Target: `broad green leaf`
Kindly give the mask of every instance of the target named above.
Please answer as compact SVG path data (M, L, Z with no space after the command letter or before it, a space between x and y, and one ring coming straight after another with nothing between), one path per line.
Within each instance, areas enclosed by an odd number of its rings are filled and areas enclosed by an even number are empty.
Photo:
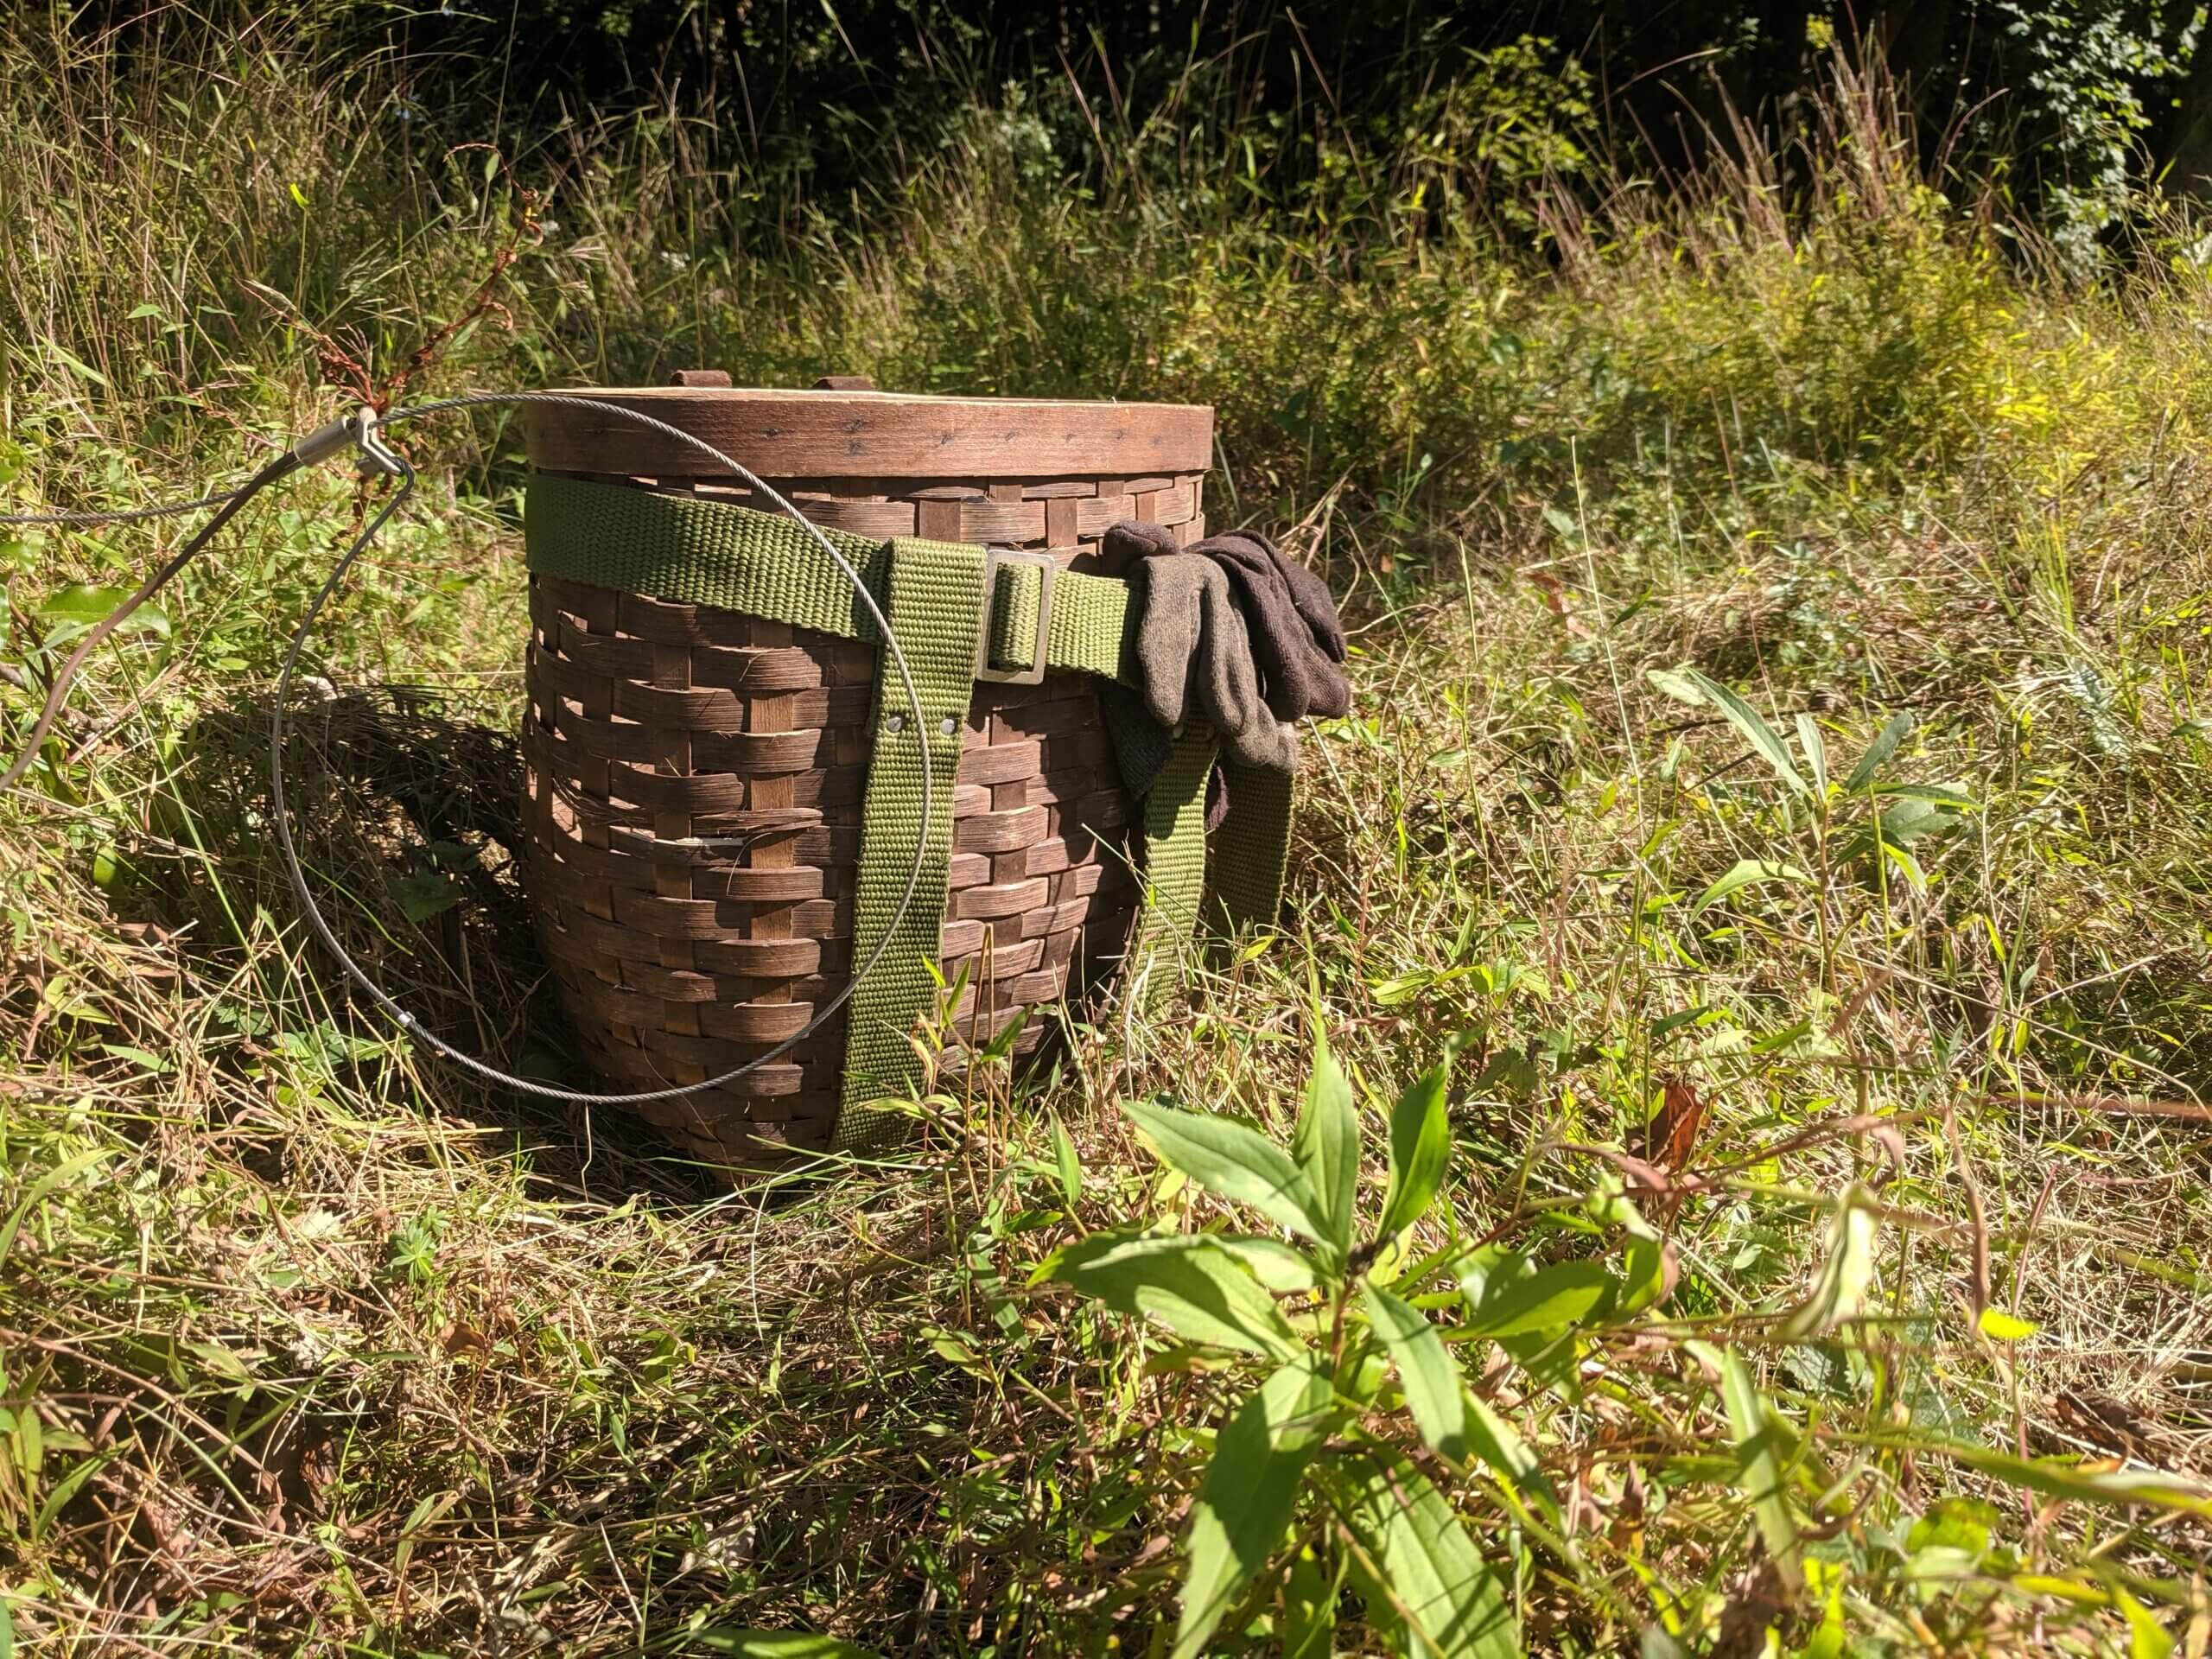
M1332 1552L1332 1560L1320 1559L1311 1548L1300 1548L1293 1557L1283 1594L1282 1659L1332 1659L1338 1602L1344 1568L1340 1551Z
M1694 917L1746 887L1770 881L1782 881L1802 885L1809 884L1812 879L1808 873L1796 865L1770 860L1745 859L1740 860L1704 891L1692 908Z
M1672 1246L1662 1239L1633 1236L1624 1249L1624 1282L1613 1310L1615 1318L1624 1319L1666 1300L1670 1289L1669 1281Z
M772 1631L755 1629L713 1627L684 1637L685 1651L735 1656L739 1659L881 1659L875 1652L833 1637L800 1631Z
M2102 1606L2107 1605L2109 1599L2102 1586L2075 1578L2022 1572L2012 1576L2009 1583L2024 1594L2052 1596L2078 1605Z
M1340 1396L1363 1408L1370 1407L1378 1396L1389 1371L1386 1356L1370 1347L1363 1347L1337 1379L1337 1387Z
M2176 1645L2174 1638L2160 1625L2152 1613L2125 1590L2115 1584L2112 1591L2114 1602L2123 1614L2129 1629L2129 1659L2169 1659Z
M1978 803L1973 794L1955 786L1927 784L1898 783L1877 785L1874 793L1882 799L1923 803L1938 807L1948 807L1966 810L1977 810Z
M1784 1430L1763 1398L1738 1352L1731 1347L1721 1354L1724 1402L1737 1452L1738 1483L1751 1497L1758 1526L1777 1571L1793 1591L1803 1583L1797 1529L1784 1492L1783 1456Z
M1074 1144L1057 1111L1048 1111L1048 1122L1058 1180L1065 1203L1072 1210L1080 1201L1083 1181L1083 1168Z
M1301 1294L1317 1290L1323 1281L1316 1264L1302 1252L1287 1242L1272 1237L1217 1234L1208 1234L1216 1244L1238 1259L1268 1290L1281 1294Z
M1166 1162L1193 1181L1225 1198L1249 1205L1279 1224L1318 1241L1326 1238L1307 1179L1282 1149L1252 1127L1220 1116L1176 1110L1141 1102L1128 1102L1124 1107Z
M1925 893L1929 884L1924 872L1916 860L1902 848L1883 842L1881 850L1885 860L1896 866L1910 887L1916 891Z
M1408 1654L1427 1659L1516 1659L1524 1652L1504 1583L1481 1556L1448 1501L1416 1466L1390 1448L1377 1446L1345 1469L1339 1501L1344 1520L1380 1573L1379 1580L1360 1573L1371 1615L1402 1624Z
M1840 1579L1828 1589L1820 1624L1807 1639L1800 1652L1802 1659L1844 1659L1847 1637L1842 1600L1842 1584Z
M1986 1560L2000 1516L1997 1508L1987 1501L1955 1496L1938 1499L1910 1528L1904 1544L1909 1553L1933 1545L1963 1549L1976 1567Z
M1626 1228L1632 1239L1659 1239L1659 1229L1646 1220L1614 1170L1599 1170L1596 1189L1581 1206L1596 1223L1606 1228ZM1659 1028L1654 1027L1651 1033L1659 1035ZM1682 1015L1675 1015L1677 1023Z
M1554 1394L1570 1403L1579 1403L1584 1395L1580 1368L1590 1346L1570 1327L1497 1338L1499 1349L1519 1367L1532 1388Z
M1215 1451L1195 1497L1186 1548L1188 1564L1173 1656L1180 1659L1204 1653L1217 1625L1281 1544L1306 1465L1326 1431L1333 1396L1328 1376L1310 1354L1277 1371L1243 1405L1217 1437Z
M1470 1307L1489 1294L1493 1286L1526 1276L1534 1268L1527 1255L1495 1242L1473 1247L1457 1259L1461 1291Z
M975 1351L962 1334L949 1331L936 1331L929 1338L933 1350L950 1364L971 1375L981 1376L988 1375L981 1364Z
M1616 1318L1624 1318L1662 1299L1670 1292L1674 1262L1672 1247L1625 1192L1619 1173L1607 1169L1599 1174L1598 1189L1591 1194L1585 1206L1592 1219L1605 1226L1622 1228L1628 1236L1622 1255L1624 1281L1611 1312Z
M1802 1341L1822 1334L1861 1313L1875 1268L1874 1246L1879 1220L1865 1190L1854 1185L1840 1197L1829 1231L1829 1252L1821 1276L1809 1296L1778 1326L1776 1334L1784 1340Z
M1442 982L1444 976L1433 971L1423 970L1390 977L1373 982L1370 987L1370 994L1377 1005L1385 1007L1395 1007Z
M1440 1455L1457 1463L1467 1455L1465 1394L1459 1368L1435 1329L1420 1310L1370 1281L1363 1291L1372 1328L1382 1342L1398 1371L1407 1402L1425 1443Z
M981 1058L986 1061L1003 1059L1013 1052L1028 1020L1034 1011L1033 1005L1018 1009L1013 1017L990 1039L981 1052Z
M426 868L404 874L388 873L385 878L387 889L410 922L421 924L459 906L462 896L461 890L451 879L436 868Z
M1211 1344L1289 1361L1306 1351L1265 1289L1234 1256L1207 1235L1174 1236L1116 1230L1091 1234L1049 1255L1032 1278L1060 1281L1121 1313L1152 1319L1189 1341Z
M1401 1096L1392 1112L1389 1154L1390 1182L1377 1237L1387 1242L1409 1228L1428 1208L1439 1189L1450 1150L1450 1131L1445 1097L1449 1064L1446 1061L1423 1075Z
M118 587L72 584L49 595L36 607L35 615L47 627L48 643L57 645L92 630L129 600L132 589ZM171 620L159 606L149 603L142 606L115 629L114 639L144 633L164 640L171 635Z
M1979 1328L1982 1334L1998 1341L2014 1342L2026 1339L2037 1334L2041 1327L2037 1323L2022 1319L1993 1306L1984 1309L1979 1319Z
M45 345L51 355L79 377L104 388L110 388L110 382L105 375L60 346L50 336L43 337Z
M1906 1555L1903 1567L1907 1580L1935 1586L1952 1586L1974 1573L1975 1564L1970 1554L1955 1548L1937 1545L1926 1547Z
M1644 677L1649 683L1663 695L1678 702L1694 707L1706 705L1706 700L1697 685L1680 671L1655 669L1647 669Z
M1801 712L1796 715L1796 728L1801 750L1804 753L1812 777L1813 790L1817 797L1825 799L1828 783L1826 746L1817 724L1809 714Z
M1904 849L1914 842L1955 830L1962 821L1961 811L1955 804L1907 796L1857 827L1836 850L1835 861L1845 864L1862 858L1879 856L1897 865L1914 888L1925 891L1928 879L1917 863Z
M1792 761L1782 739L1761 715L1737 693L1694 669L1684 669L1681 673L1761 754L1785 785L1800 796L1810 793L1808 786Z
M1517 1277L1493 1274L1471 1300L1466 1327L1471 1334L1496 1338L1554 1330L1580 1322L1618 1288L1613 1277L1597 1262L1574 1261L1553 1264Z
M155 1076L167 1075L176 1070L176 1063L172 1057L156 1054L131 1045L103 1043L99 1046L100 1052L124 1060Z
M1467 1395L1467 1435L1473 1454L1556 1522L1560 1513L1557 1497L1535 1453L1510 1425L1478 1395Z
M1322 1229L1321 1241L1341 1262L1351 1249L1360 1158L1358 1118L1349 1084L1325 1039L1317 1027L1313 1067L1291 1147L1293 1160L1306 1179L1316 1219Z
M2111 1470L2056 1459L2024 1459L1968 1442L1923 1439L1914 1444L1942 1453L2008 1484L2054 1497L2111 1504L2141 1504L2212 1518L2212 1489L2199 1482L2152 1470L2132 1467Z
M1846 793L1855 793L1866 787L1891 757L1904 737L1913 729L1916 716L1907 711L1892 717L1877 735L1860 759L1843 786Z
M1879 830L1884 842L1903 848L1953 827L1960 822L1959 812L1948 803L1931 802L1919 796L1902 796L1880 813Z

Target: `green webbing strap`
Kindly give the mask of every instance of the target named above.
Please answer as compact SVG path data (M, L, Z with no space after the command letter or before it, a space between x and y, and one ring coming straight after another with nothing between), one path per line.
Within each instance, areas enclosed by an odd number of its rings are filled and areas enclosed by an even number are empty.
M1208 781L1216 759L1217 743L1211 726L1204 720L1191 720L1174 734L1169 760L1145 798L1146 865L1143 874L1147 902L1138 921L1128 968L1145 1004L1153 1003L1171 982L1162 953L1192 937L1199 919L1206 865L1205 813Z
M928 964L937 957L948 890L955 778L963 742L983 601L982 558L976 548L900 538L891 544L887 617L900 645L927 719L917 734L906 686L887 667L877 675L872 754L863 800L861 852L855 884L854 962L875 963L850 1000L842 1098L833 1146L838 1151L867 1149L887 1137L899 1120L891 1114L868 1109L869 1103L903 1094L920 1069L908 1037L917 1018L930 1008L937 984ZM887 948L877 955L912 872L912 896ZM921 745L927 744L931 778L930 815L923 823ZM918 824L921 830L921 866L913 868Z
M855 639L874 640L874 621L810 531L787 517L709 499L534 473L531 480L525 534L530 569L581 583L742 612ZM1119 580L1063 571L1054 578L1046 651L1046 666L1118 678L1130 590ZM1002 666L1025 666L1032 653L1041 573L1031 564L1001 563L991 607L992 663ZM880 603L888 589L889 543L825 528L822 533L853 565Z
M1292 773L1242 766L1224 759L1222 763L1230 809L1215 837L1224 854L1215 861L1212 898L1221 914L1212 920L1231 933L1244 926L1269 927L1275 920L1286 873L1294 806L1294 779Z
M953 792L984 608L982 549L906 537L887 543L826 528L821 532L855 567L893 625L929 717L920 738L930 744L933 809L921 836L923 866L897 934L849 1004L845 1096L835 1140L841 1149L872 1144L894 1120L864 1109L868 1102L899 1094L919 1070L906 1033L931 1005L936 984L925 964L938 950L947 894ZM595 587L741 612L841 637L874 640L874 621L811 531L785 517L710 499L533 473L524 524L530 570ZM1217 747L1205 721L1192 721L1175 741L1169 765L1146 799L1146 880L1151 899L1132 950L1154 992L1170 978L1153 969L1160 944L1188 937L1200 917L1206 867L1205 791ZM874 746L863 804L862 842L855 896L854 961L867 962L897 906L917 845L921 768L916 734L887 727L912 719L903 682L887 671L876 677ZM1290 778L1238 768L1230 773L1230 814L1217 837L1216 884L1220 908L1232 924L1273 921L1289 832ZM1120 680L1130 623L1128 588L1120 581L1062 571L1053 580L1046 666ZM1001 563L988 608L994 665L1026 666L1033 643L1042 575L1033 564Z

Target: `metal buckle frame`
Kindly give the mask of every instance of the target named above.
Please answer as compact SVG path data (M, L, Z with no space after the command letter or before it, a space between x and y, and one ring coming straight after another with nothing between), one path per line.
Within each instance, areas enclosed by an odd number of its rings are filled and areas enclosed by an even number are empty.
M976 649L974 678L980 682L1027 685L1039 684L1045 677L1054 580L1058 565L1049 552L986 547L982 581L983 605ZM1003 670L994 667L990 662L993 608L997 591L996 578L1001 567L1007 564L1028 564L1040 570L1036 625L1030 663L1022 668Z

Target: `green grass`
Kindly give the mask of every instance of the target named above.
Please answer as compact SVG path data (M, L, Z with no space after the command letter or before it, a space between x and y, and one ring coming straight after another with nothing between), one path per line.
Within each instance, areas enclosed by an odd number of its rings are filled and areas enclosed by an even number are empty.
M1482 1338L1452 1344L1469 1385L1532 1449L1559 1516L1531 1525L1502 1471L1430 1462L1541 1652L1802 1652L2202 1650L2212 1397L2212 976L2207 296L2202 271L2150 245L2094 290L2047 281L1989 218L1924 188L1869 90L1844 83L1785 214L1755 158L1656 190L1605 171L1516 183L1526 213L1437 217L1434 157L1265 213L1208 192L1239 135L1193 118L1183 149L1106 124L1102 154L1052 156L1020 109L976 117L849 223L792 213L731 254L742 180L694 161L680 124L608 119L513 158L550 222L428 387L642 379L702 361L768 381L857 370L902 388L1198 397L1222 411L1217 519L1281 528L1332 573L1356 620L1356 715L1313 734L1285 925L1208 969L1165 1019L1102 1018L1048 1077L978 1076L884 1166L734 1194L612 1115L537 1111L419 1060L308 950L268 843L258 744L273 662L353 505L334 478L289 486L163 600L165 626L106 652L26 792L0 806L0 1629L39 1653L713 1651L713 1630L806 1627L893 1653L1162 1652L1175 1624L1185 1507L1247 1375L1030 1280L1056 1249L1135 1216L1211 1226L1234 1210L1163 1170L1120 1108L1150 1098L1232 1109L1287 1142L1319 1030L1348 1072L1374 1147L1398 1092L1453 1045L1445 1198L1414 1240L1618 1263L1624 1234L1605 1195L1669 1090L1708 1109L1667 1192L1638 1198L1676 1265L1666 1301L1516 1356ZM3 496L17 505L139 505L226 478L332 410L303 322L387 375L433 322L457 314L522 210L482 157L391 118L404 65L339 73L276 35L137 58L59 45L16 23L0 46ZM437 1028L516 1065L564 1064L500 843L522 629L512 435L488 423L414 438L438 486L340 605L312 664L340 693L299 747L302 824L354 947ZM180 530L0 540L10 599L0 696L20 733L70 620L56 594L145 569ZM1693 677L1730 687L1772 724L1794 784ZM1278 1573L1223 1628L1271 1650ZM1376 1650L1388 1611L1348 1598L1339 1649ZM1412 1447L1414 1425L1386 1389L1361 1431ZM1884 729L1904 732L1867 787L1845 782ZM1071 1194L1050 1133L1056 1116L1081 1162ZM1782 1453L1738 1445L1770 1408ZM1806 1588L1770 1565L1794 1532Z

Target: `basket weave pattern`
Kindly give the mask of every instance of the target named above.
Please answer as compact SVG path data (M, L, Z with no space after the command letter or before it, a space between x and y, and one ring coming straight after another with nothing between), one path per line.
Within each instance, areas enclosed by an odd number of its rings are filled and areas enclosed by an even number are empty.
M524 887L567 1018L597 1068L629 1090L698 1082L756 1058L795 1033L848 982L877 648L736 613L539 577L533 578L524 755L531 849ZM952 863L939 958L948 980L966 970L971 985L950 1014L960 1042L980 1045L1023 1009L1084 989L1124 950L1138 899L1128 849L1131 815L1087 676L1055 672L1039 685L977 684L953 793ZM1062 565L1098 569L1095 541L1116 519L1148 517L1191 542L1204 533L1197 476L1138 480L769 480L817 522L874 537L898 535L1050 549ZM828 1147L842 1099L842 1013L738 1084L640 1107L640 1115L709 1160L741 1164ZM605 480L765 505L711 480ZM1033 1050L1046 1023L1032 1020L1016 1050Z

